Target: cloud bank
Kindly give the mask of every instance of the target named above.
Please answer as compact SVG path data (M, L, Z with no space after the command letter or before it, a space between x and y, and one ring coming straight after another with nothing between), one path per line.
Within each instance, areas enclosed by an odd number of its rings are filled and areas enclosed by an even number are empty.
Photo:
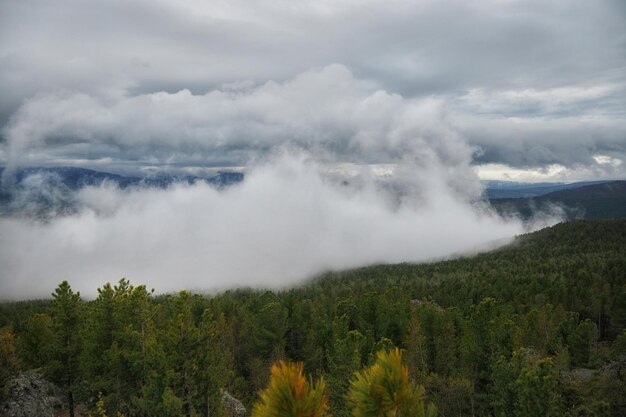
M16 152L28 163L92 165L119 170L153 162L162 166L182 161L223 165L271 145L264 137L276 130L277 135L294 135L315 143L335 140L337 133L351 134L351 126L331 120L323 114L338 111L332 118L351 117L353 101L345 100L343 108L321 99L312 75L334 63L342 63L368 93L380 91L390 113L396 100L436 101L455 129L467 138L469 146L481 149L474 163L540 170L556 163L569 170L569 177L622 178L626 175L626 163L617 168L596 162L599 155L626 162L626 76L626 8L622 0L440 1L299 1L271 0L253 1L124 1L32 0L22 2L0 1L0 123L3 137L0 141L0 163L14 160ZM30 140L14 136L46 137L46 147L18 148ZM305 91L287 91L294 83L305 89L303 77L309 79L311 102L304 101ZM353 150L353 140L337 139L337 151L345 153ZM322 135L327 123L349 130ZM158 118L172 121L172 128L160 129ZM258 141L250 140L250 128L260 131ZM284 123L289 116L296 116L291 130ZM83 142L63 136L65 132L82 137ZM368 122L374 114L356 110ZM177 122L185 122L182 130L173 132ZM124 123L137 120L134 130ZM289 93L298 96L291 106ZM377 155L371 146L369 157ZM322 113L319 119L311 109Z
M344 65L334 64L322 68L310 70L282 83L270 81L260 85L236 84L198 95L188 90L112 97L66 92L38 96L25 102L14 115L5 130L7 174L16 166L77 165L114 171L156 169L197 169L220 166L244 166L285 146L305 150L323 160L364 164L390 164L409 158L423 164L435 159L458 170L471 164L501 164L522 169L545 168L558 164L572 177L590 175L594 178L621 178L626 173L626 119L586 108L583 104L596 104L626 87L613 85L589 90L565 89L494 92L474 90L455 98L440 96L409 98L380 89L368 81L356 78ZM602 158L612 158L613 164L602 163ZM567 107L571 112L554 115Z
M319 69L308 71L284 83L268 82L260 86L238 90L215 90L203 95L195 95L186 89L172 94L164 92L104 99L84 94L64 94L43 96L29 101L17 112L7 130L9 167L16 164L36 164L54 157L72 159L87 155L91 160L106 156L115 160L131 160L141 164L176 165L242 165L268 154L278 147L290 146L316 154L319 158L360 163L384 163L395 162L407 155L424 160L439 159L456 166L467 165L471 160L471 149L444 120L443 101L433 98L412 101L376 88L357 78L344 66L336 64Z
M85 188L76 197L82 208L77 215L57 217L46 223L15 217L0 218L0 262L2 266L0 292L4 298L47 296L62 279L68 279L81 293L92 296L101 284L124 276L162 292L175 291L184 288L210 290L247 286L275 288L292 285L324 270L346 268L382 262L423 261L476 250L481 245L508 238L522 231L520 223L506 221L471 205L433 173L434 167L414 169L413 184L420 192L411 194L400 201L391 197L392 193L372 176L360 175L360 181L347 184L328 175L326 168L303 156L284 155L269 163L254 168L243 183L221 191L201 183L191 186L177 186L164 190L121 190L108 186Z

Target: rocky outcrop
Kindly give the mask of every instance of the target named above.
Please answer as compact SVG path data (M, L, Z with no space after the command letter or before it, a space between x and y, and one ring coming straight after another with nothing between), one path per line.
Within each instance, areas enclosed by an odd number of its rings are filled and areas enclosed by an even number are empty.
M60 400L56 395L57 390L55 386L42 378L38 371L34 370L30 370L19 374L8 382L5 388L6 400L2 405L0 409L0 415L3 417L53 417L53 410L60 405Z
M247 411L244 405L238 399L234 398L231 394L226 391L223 391L222 396L222 402L224 406L229 412L231 417L247 417Z

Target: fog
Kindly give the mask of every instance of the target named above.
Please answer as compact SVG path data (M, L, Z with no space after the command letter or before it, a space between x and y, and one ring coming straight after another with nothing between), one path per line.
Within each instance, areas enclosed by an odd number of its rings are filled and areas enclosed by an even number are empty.
M93 296L101 284L125 277L138 284L146 284L160 293L186 289L210 291L236 287L279 288L295 285L320 272L378 263L426 261L471 252L490 242L503 242L524 230L519 222L502 220L479 205L473 205L471 195L446 183L445 166L408 164L396 169L392 181L385 180L368 168L329 168L302 152L283 152L251 167L244 182L221 191L206 184L178 185L165 189L119 189L109 184L81 189L74 197L79 208L76 214L55 216L45 222L26 217L0 217L0 293L4 299L47 296L65 278L84 295Z

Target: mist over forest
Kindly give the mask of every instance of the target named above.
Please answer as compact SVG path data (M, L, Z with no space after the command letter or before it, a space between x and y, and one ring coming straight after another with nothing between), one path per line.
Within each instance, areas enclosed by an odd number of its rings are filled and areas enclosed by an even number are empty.
M0 218L3 275L12 278L1 283L4 297L47 296L60 279L69 279L84 295L95 296L94 289L103 278L122 276L140 280L161 293L185 289L212 290L246 286L276 288L293 285L324 271L372 264L439 259L503 243L524 230L520 221L501 219L486 205L474 205L467 196L450 189L448 185L415 171L412 182L384 183L367 172L346 179L323 171L320 165L301 156L284 155L278 160L249 170L244 181L221 190L203 182L192 184L174 184L165 188L134 187L123 189L105 182L99 186L67 191L68 195L45 195L51 205L40 222L29 216L12 215ZM22 192L23 204L36 204L34 193L46 193L36 185ZM49 187L50 193L59 192L57 188Z

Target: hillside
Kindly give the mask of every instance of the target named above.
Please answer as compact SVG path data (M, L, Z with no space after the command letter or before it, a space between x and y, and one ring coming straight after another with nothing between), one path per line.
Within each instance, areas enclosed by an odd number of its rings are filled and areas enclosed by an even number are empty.
M566 219L578 218L593 219L626 217L626 181L612 181L603 183L586 185L574 188L564 189L531 198L506 198L490 200L491 204L501 214L511 214L518 215L527 220L538 213L545 213L562 212Z
M570 183L551 182L535 183L530 183L507 181L486 180L482 182L485 188L484 195L486 199L493 200L511 198L527 198L536 197L557 191L578 188L584 186L609 182L610 181L585 181Z
M21 369L44 367L53 381L59 379L57 355L74 355L72 371L83 381L75 393L77 400L91 407L99 391L110 414L120 410L128 416L158 414L168 403L202 410L204 397L195 396L210 384L209 401L221 386L250 406L267 382L269 365L279 357L304 362L307 373L325 377L333 416L349 416L344 399L352 373L371 362L375 352L395 345L403 348L411 376L426 388L427 399L437 405L440 416L487 415L623 416L625 412L626 373L620 371L626 364L626 220L572 221L520 237L501 249L471 257L426 264L381 265L340 272L329 272L297 288L278 291L239 289L212 296L186 293L154 296L142 286L133 286L123 279L116 286L104 285L95 301L81 301L66 284L58 286L54 300L2 304L0 308L0 326L7 341L14 335L16 353ZM70 337L75 348L68 352L58 337ZM538 399L530 412L523 401L528 395ZM68 321L67 314L78 314L78 321Z

